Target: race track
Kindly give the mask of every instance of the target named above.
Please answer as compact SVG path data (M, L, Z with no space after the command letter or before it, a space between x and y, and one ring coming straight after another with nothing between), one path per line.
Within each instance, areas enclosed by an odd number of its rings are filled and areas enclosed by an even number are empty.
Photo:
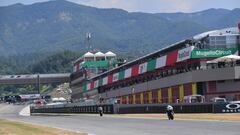
M23 108L23 106L9 105L0 105L0 118L8 119L27 122L44 125L71 130L77 131L84 132L95 135L161 135L159 134L166 135L239 135L240 131L239 126L240 128L240 122L229 122L207 121L202 121L180 120L169 121L167 120L147 119L123 118L109 116L101 117L97 115L88 115L86 114L74 116L18 116L19 111Z

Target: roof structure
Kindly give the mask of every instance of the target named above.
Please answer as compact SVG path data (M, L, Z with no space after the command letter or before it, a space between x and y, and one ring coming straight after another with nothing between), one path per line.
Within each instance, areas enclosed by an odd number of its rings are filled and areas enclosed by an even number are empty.
M109 50L106 54L105 52L105 56L110 57L115 57L116 55L116 54L110 51Z
M240 34L238 28L236 27L232 27L230 28L225 28L223 29L210 31L199 34L193 37L193 39L197 40L207 36L209 35L210 36L215 36L230 35L238 35Z

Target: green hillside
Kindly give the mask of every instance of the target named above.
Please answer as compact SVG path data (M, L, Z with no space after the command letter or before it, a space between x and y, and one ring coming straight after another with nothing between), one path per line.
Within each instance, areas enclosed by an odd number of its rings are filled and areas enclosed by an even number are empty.
M120 53L126 53L135 51L145 54L182 39L191 37L196 34L212 29L233 26L235 26L239 18L240 13L239 9L230 10L218 9L212 9L195 13L182 13L160 14L138 13L132 13L119 9L101 9L80 5L62 0L55 1L52 1L30 5L17 4L0 8L0 55L7 55L33 53L57 52L65 50L83 51L86 50L86 44L85 37L87 32L92 32L92 37L91 44L97 49L104 51L111 50Z

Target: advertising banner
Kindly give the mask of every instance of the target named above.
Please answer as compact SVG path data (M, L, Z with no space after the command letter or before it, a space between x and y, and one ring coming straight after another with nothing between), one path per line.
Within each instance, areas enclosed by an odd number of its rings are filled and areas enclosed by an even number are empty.
M190 47L185 48L178 51L177 62L183 61L189 59L190 59L191 55L191 52L194 48L194 46L190 46Z
M240 113L240 103L228 103L226 104L216 104L214 107L214 112L217 113Z
M37 99L41 97L40 94L26 94L24 95L18 95L22 98L20 99Z
M237 48L230 48L226 49L220 49L204 50L193 50L191 54L191 58L216 58L229 55L237 53L238 49L237 51Z

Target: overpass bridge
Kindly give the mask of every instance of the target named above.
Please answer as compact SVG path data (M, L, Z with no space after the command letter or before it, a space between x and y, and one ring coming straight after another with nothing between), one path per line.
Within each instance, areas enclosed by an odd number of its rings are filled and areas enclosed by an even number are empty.
M35 74L17 75L0 75L0 85L6 85L29 84L43 84L58 83L62 83L69 82L70 80L70 73L61 73L59 74Z

